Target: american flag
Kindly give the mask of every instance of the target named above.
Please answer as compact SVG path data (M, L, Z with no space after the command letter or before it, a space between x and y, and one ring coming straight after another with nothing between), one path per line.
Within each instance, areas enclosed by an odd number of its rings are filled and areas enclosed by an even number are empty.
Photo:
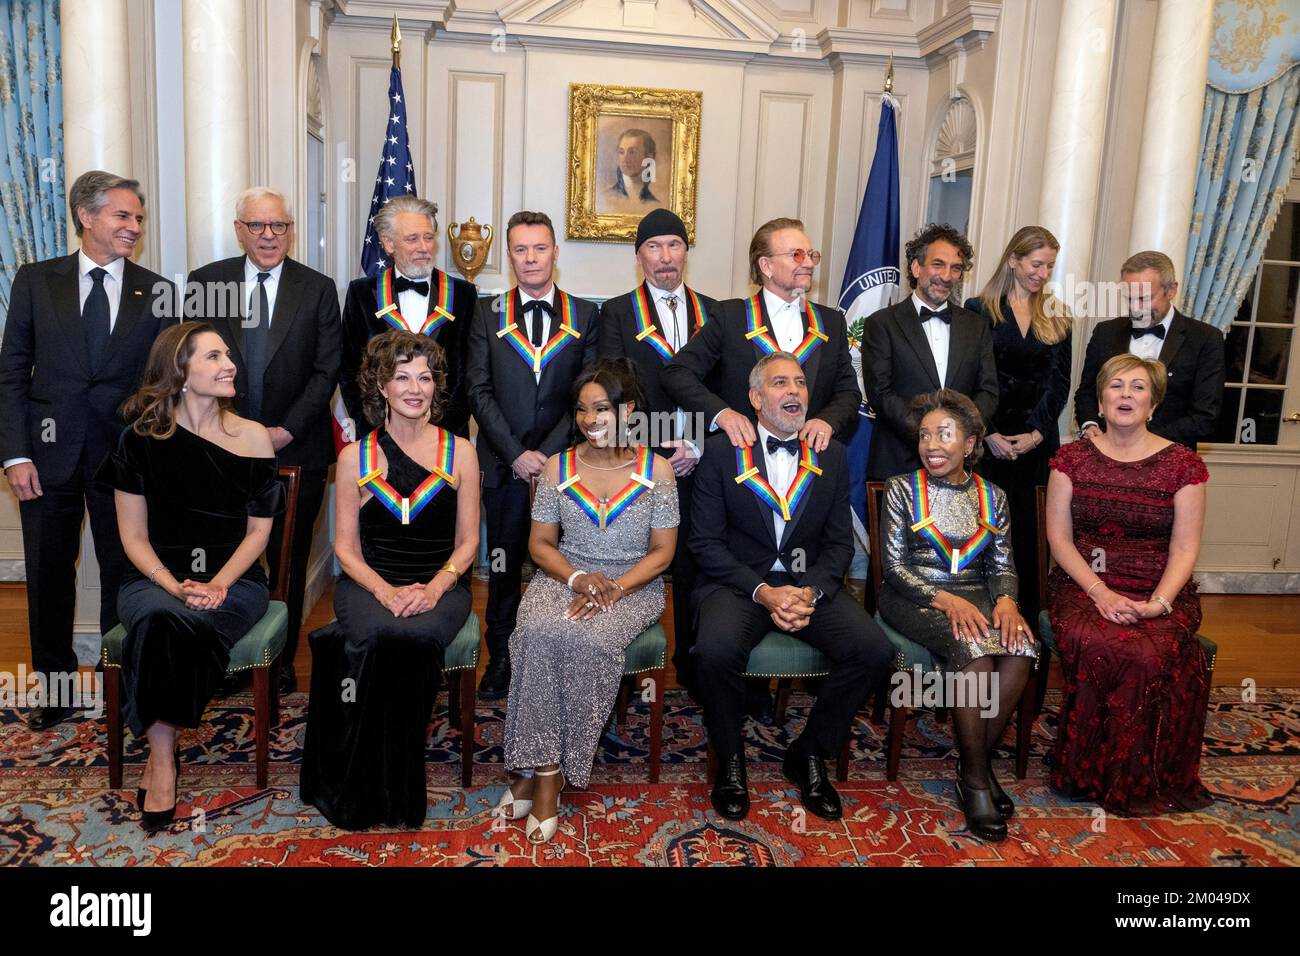
M415 176L409 146L405 104L399 67L395 65L391 69L388 96L388 121L362 248L361 265L363 274L374 277L387 267L385 255L374 227L374 216L390 198L402 195L416 195Z

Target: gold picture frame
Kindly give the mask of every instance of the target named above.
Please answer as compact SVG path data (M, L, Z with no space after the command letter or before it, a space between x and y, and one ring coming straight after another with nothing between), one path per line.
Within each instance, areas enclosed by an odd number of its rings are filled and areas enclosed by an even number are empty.
M566 234L568 239L606 241L633 241L641 218L652 209L664 206L682 218L691 244L695 239L700 120L703 94L699 91L658 89L574 83L570 87L569 170Z

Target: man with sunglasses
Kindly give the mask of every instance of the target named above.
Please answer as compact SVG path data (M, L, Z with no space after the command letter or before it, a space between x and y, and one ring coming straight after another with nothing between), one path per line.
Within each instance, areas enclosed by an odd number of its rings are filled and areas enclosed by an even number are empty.
M761 288L754 296L723 301L716 310L717 319L706 324L664 369L662 382L670 398L688 412L703 414L710 430L724 430L734 447L749 446L755 441L754 413L749 398L749 374L757 360L778 350L794 354L803 368L808 390L808 419L798 435L820 453L833 438L847 443L856 425L861 398L851 360L844 317L838 309L808 301L813 272L821 259L799 219L776 218L759 227L750 244L750 279Z
M331 399L338 381L340 357L340 314L338 293L332 279L288 257L294 236L293 221L286 197L267 187L253 187L236 197L234 230L245 255L213 262L190 273L186 288L185 318L208 322L225 339L236 367L236 411L267 426L280 465L299 465L301 472L288 582L288 638L280 663L280 693L292 692L296 686L293 664L302 619L306 572L316 520L324 498L328 469L334 457ZM272 581L279 573L280 543L285 515L275 518L267 554Z

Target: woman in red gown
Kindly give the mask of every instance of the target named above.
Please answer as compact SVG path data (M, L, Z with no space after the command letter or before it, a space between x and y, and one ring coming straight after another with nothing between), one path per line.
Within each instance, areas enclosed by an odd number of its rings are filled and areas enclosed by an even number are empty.
M1209 673L1196 634L1202 616L1192 575L1204 522L1206 468L1195 452L1147 431L1147 423L1167 388L1164 365L1126 353L1106 362L1097 379L1099 407L1105 418L1106 432L1064 446L1051 462L1047 504L1047 535L1056 564L1049 578L1048 601L1052 627L1061 652L1066 691L1049 779L1054 789L1076 799L1096 800L1110 813L1137 815L1200 809L1213 802L1198 776L1210 684Z

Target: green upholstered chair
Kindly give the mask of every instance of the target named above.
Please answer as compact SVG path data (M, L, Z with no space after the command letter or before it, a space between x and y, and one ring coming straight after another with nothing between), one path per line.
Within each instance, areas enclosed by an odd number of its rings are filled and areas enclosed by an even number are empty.
M657 622L644 631L625 649L623 674L615 707L616 726L620 732L624 729L629 698L636 684L652 680L651 699L649 765L649 783L657 783L659 779L661 760L667 641L663 626ZM646 675L640 682L636 679L641 675Z
M280 542L279 573L270 590L270 603L264 615L231 649L227 677L252 670L254 686L255 782L260 789L268 786L269 729L279 723L279 698L278 691L280 656L286 644L288 613L284 598L287 592L294 528L296 523L300 470L298 466L280 466L279 475L286 485L286 517ZM121 789L123 773L123 728L120 686L122 651L126 630L120 623L101 638L101 661L105 679L107 738L110 789Z
M1034 703L1042 698L1037 689L1045 681L1046 657L1042 655L1030 674L1017 708L1016 777L1023 780L1027 774L1029 748L1034 721L1038 713ZM892 706L889 682L878 690L873 716L879 723L887 706L890 710L887 744L887 780L897 780L903 735L911 708ZM888 626L877 611L875 618L893 647L895 671L911 671L918 665L922 671L938 670L941 666L928 649ZM867 484L867 503L871 574L875 595L880 593L883 577L880 510L885 486L883 482L873 481ZM946 708L936 711L940 722L946 719Z
M1042 652L1040 670L1044 677L1035 699L1036 713L1041 711L1045 694L1047 667L1053 653L1060 654L1059 647L1053 633L1047 603L1047 581L1051 559L1046 533L1046 486L1037 486L1038 543L1039 599L1041 609L1037 623ZM1217 657L1217 644L1207 637L1198 633L1196 637L1202 648L1208 670L1212 675Z
M448 710L449 722L458 729L461 737L461 785L466 788L472 786L473 757L476 743L475 732L475 680L481 642L481 629L479 617L472 611L444 654L443 672L448 688Z

